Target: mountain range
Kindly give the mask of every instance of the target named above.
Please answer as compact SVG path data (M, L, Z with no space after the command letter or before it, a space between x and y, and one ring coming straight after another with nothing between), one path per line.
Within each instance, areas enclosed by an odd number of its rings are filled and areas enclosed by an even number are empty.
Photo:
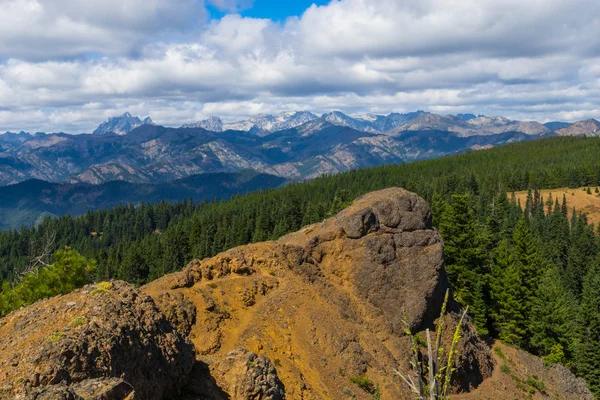
M403 114L349 116L337 111L318 116L306 111L280 113L276 115L260 115L244 121L225 123L217 117L176 128L158 126L148 117L143 120L128 113L106 120L91 134L71 135L63 133L7 133L0 135L0 186L35 179L55 182L99 184L115 180L137 183L162 183L196 174L237 171L248 168L289 179L309 179L325 173L335 173L350 169L389 163L399 163L499 145L510 142L528 140L555 135L598 135L600 124L595 120L580 121L573 124L554 122L545 125L534 121L516 121L503 117L489 117L471 114L442 115L421 111Z
M468 135L462 132L435 129L431 125L419 131L414 119L410 130L373 133L334 124L318 119L296 127L264 135L241 131L212 132L202 128L170 128L147 124L139 126L124 136L112 133L71 135L62 133L29 136L21 143L13 141L3 141L4 135L0 135L0 185L11 184L34 178L54 182L84 182L96 184L117 180L139 183L162 183L200 173L229 172L250 169L291 179L310 179L326 173L336 173L345 170L389 163L398 163L439 156L512 142L540 138L542 134L511 131L494 134Z
M79 214L88 209L107 207L124 202L174 200L190 196L197 198L225 197L249 190L276 186L286 181L307 179L348 170L384 164L401 163L488 148L508 143L557 136L600 135L600 123L592 119L571 124L558 122L543 124L532 121L516 121L501 117L489 117L471 114L442 115L421 111L403 114L349 116L337 111L319 116L306 110L272 115L260 115L244 121L226 123L216 117L175 128L155 125L150 118L141 119L128 113L104 121L92 134L40 133L31 134L26 132L0 134L0 186L11 185L1 190L0 225L15 227L33 222L41 215ZM253 182L241 180L234 174L245 170L253 170L256 177Z

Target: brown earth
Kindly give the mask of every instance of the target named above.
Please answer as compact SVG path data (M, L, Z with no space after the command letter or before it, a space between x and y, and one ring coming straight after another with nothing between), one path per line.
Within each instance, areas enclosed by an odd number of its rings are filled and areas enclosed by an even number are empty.
M408 371L409 347L405 327L421 334L426 327L434 328L448 284L443 267L443 241L432 225L429 207L418 195L394 187L363 196L337 216L271 242L238 247L206 260L192 262L182 271L162 278L138 290L123 282L90 286L68 295L36 303L0 320L0 398L13 398L15 393L29 399L158 399L162 397L181 400L380 399L386 400L415 398L393 370ZM567 370L546 373L539 359L522 352L502 347L517 380L496 368L502 363L467 321L462 330L457 369L452 383L458 399L506 398L506 393L527 398L519 386L532 374L544 381L548 391L560 399L588 399L586 390L568 391L574 384L581 385ZM450 300L443 345L447 349L461 308Z
M563 195L565 196L567 202L568 216L570 219L574 206L578 213L583 212L587 214L589 223L594 223L597 227L600 222L600 194L594 192L597 187L591 186L591 194L587 194L587 187L581 188L567 188L545 189L539 191L545 202L552 196L553 201L558 198L560 204L562 205ZM521 206L524 207L527 199L527 191L514 192L516 199L520 201ZM548 210L546 205L546 211Z
M546 367L541 359L521 350L507 346L497 341L493 346L495 367L491 378L487 379L476 389L472 392L453 396L451 400L494 400L499 399L506 400L521 399L542 400L546 399L567 400L594 400L593 396L589 391L582 379L574 377L572 373L560 365Z

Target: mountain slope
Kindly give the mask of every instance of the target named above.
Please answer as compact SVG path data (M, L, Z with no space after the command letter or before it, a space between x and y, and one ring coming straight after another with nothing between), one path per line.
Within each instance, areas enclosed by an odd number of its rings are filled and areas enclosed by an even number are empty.
M396 135L408 131L414 131L433 130L453 132L462 137L492 135L510 132L515 132L533 135L539 135L549 132L548 128L536 122L531 122L513 121L503 117L476 117L472 118L458 117L450 115L445 116L434 114L423 114L411 120L407 123L399 126L387 132L389 135Z
M551 121L553 122L548 122L543 124L545 127L552 131L571 125L570 123L558 121Z
M592 136L596 136L600 135L600 122L594 119L587 119L589 120L579 121L574 123L566 127L556 130L554 133L560 136L581 136L585 135Z
M0 229L12 228L16 229L22 226L30 226L45 216L51 215L58 216L69 214L75 216L93 210L111 208L120 204L153 203L163 201L173 202L191 198L197 201L217 199L226 199L236 194L242 194L256 190L279 187L287 181L283 178L249 170L235 173L220 173L193 175L186 178L162 184L137 184L120 181L114 181L96 185L86 183L66 184L53 183L37 180L29 180L18 184L0 187Z

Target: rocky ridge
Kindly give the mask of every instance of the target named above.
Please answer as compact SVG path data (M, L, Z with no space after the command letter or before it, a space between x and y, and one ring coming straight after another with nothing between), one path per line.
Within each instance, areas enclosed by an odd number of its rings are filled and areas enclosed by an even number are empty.
M140 289L118 282L91 285L67 295L45 300L12 313L0 321L0 399L17 397L31 399L74 398L218 400L225 399L371 399L377 397L386 400L411 397L409 390L394 373L394 368L406 372L410 353L406 327L418 334L436 323L448 284L443 267L443 241L431 224L430 208L423 199L402 189L392 188L364 195L336 216L278 240L235 248L208 259L193 261L180 272L165 276ZM498 361L468 320L462 331L457 369L453 377L453 390L465 399L483 398L493 390ZM587 399L588 391L563 368L548 385L548 394L561 399ZM451 300L444 335L445 347L450 341L461 307ZM518 352L507 354L517 365L528 357ZM502 381L503 387L517 388L515 381ZM537 366L540 361L531 355L527 365Z
M555 131L556 134L562 136L581 136L585 135L592 136L600 136L600 122L594 119L587 119L589 120L579 121L566 127L559 129Z

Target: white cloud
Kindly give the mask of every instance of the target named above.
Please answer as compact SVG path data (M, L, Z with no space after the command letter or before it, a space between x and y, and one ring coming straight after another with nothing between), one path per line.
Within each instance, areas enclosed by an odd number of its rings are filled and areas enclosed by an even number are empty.
M324 6L312 6L299 18L293 17L281 24L265 19L244 18L234 13L206 24L202 1L186 0L162 1L120 0L68 2L64 0L0 0L0 52L7 60L0 67L0 130L9 129L89 131L106 117L127 111L144 116L150 114L156 122L175 125L216 114L230 120L260 113L302 108L321 112L339 109L348 112L376 112L409 111L421 108L447 113L469 111L527 119L571 119L597 116L600 97L600 64L597 51L600 46L600 3L589 0L533 0L525 2L513 0L470 0L449 2L442 0L336 0ZM249 2L213 0L209 3L224 10L238 11Z

